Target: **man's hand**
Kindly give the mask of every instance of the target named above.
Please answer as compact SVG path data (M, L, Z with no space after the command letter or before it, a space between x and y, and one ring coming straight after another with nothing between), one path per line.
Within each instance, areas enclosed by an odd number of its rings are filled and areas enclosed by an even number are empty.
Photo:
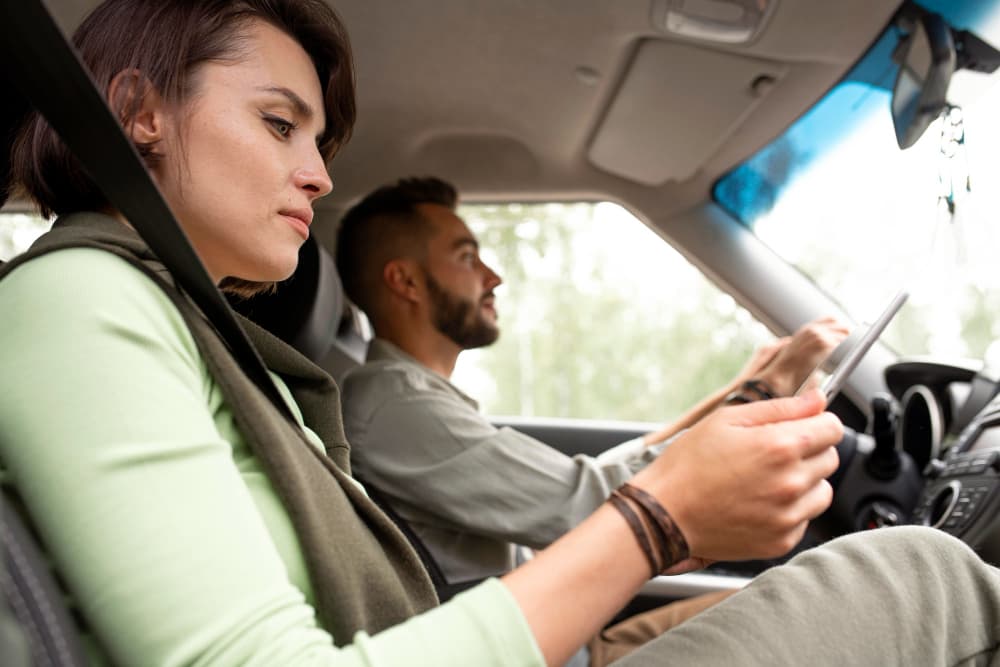
M762 380L780 396L791 396L813 372L819 364L847 335L847 329L832 318L820 318L803 326L792 336L778 339L757 349L732 382L705 398L674 421L665 424L663 428L645 435L643 439L646 447L663 442L696 423L724 403L730 392L739 391L745 381L756 378Z
M839 461L834 447L842 437L843 427L835 415L824 412L825 402L819 391L811 391L799 397L778 399L723 408L702 420L674 442L659 458L635 477L633 483L654 494L672 516L688 541L693 562L778 557L799 543L809 520L823 512L832 501L832 490L826 478L836 470Z
M814 371L847 336L849 332L848 328L831 317L823 317L812 321L804 325L790 337L778 341L785 341L775 352L773 356L753 377L762 380L780 396L790 396L808 380L807 388L815 387Z
M746 381L759 376L762 371L773 361L778 353L791 341L791 337L787 336L775 340L756 349L740 371L733 379L731 385L733 390L737 390Z

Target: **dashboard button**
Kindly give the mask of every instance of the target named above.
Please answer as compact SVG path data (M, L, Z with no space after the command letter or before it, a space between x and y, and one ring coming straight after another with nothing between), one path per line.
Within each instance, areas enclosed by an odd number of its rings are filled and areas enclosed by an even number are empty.
M935 479L941 476L945 471L947 467L943 461L939 459L932 459L925 467L923 471L924 476L930 479Z

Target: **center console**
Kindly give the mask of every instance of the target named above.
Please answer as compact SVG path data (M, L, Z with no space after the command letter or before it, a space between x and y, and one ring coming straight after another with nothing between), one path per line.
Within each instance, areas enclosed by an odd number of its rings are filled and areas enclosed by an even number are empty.
M963 429L949 448L944 458L931 460L924 471L926 484L911 517L912 523L935 527L958 537L975 549L989 562L1000 563L1000 459L1000 400L994 399Z

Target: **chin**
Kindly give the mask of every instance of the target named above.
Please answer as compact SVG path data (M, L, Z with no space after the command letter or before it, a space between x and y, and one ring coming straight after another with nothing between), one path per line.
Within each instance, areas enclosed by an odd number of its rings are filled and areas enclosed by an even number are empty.
M297 268L298 254L296 253L290 258L285 258L281 261L274 261L274 257L268 261L256 263L253 267L232 276L241 280L260 283L274 283L283 281L291 277Z
M283 247L281 253L275 253L268 257L263 258L259 266L259 271L264 277L260 279L261 281L276 282L288 279L294 273L298 266L300 244L291 245L287 248Z
M297 262L294 262L289 265L276 269L273 274L273 277L268 278L267 281L278 282L288 279L293 275L297 267Z

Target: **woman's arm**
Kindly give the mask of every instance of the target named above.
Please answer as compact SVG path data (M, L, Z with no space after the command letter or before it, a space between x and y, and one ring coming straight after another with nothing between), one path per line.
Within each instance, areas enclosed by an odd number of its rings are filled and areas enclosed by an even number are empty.
M679 437L659 458L634 477L633 484L654 494L674 519L688 541L691 557L671 572L695 568L711 560L773 557L786 553L800 540L808 521L826 509L833 495L825 478L837 468L835 445L843 431L836 417L824 412L823 396L814 390L806 395L720 409ZM606 504L582 524L503 579L520 604L549 665L561 664L635 594L649 575L649 565L623 518Z

